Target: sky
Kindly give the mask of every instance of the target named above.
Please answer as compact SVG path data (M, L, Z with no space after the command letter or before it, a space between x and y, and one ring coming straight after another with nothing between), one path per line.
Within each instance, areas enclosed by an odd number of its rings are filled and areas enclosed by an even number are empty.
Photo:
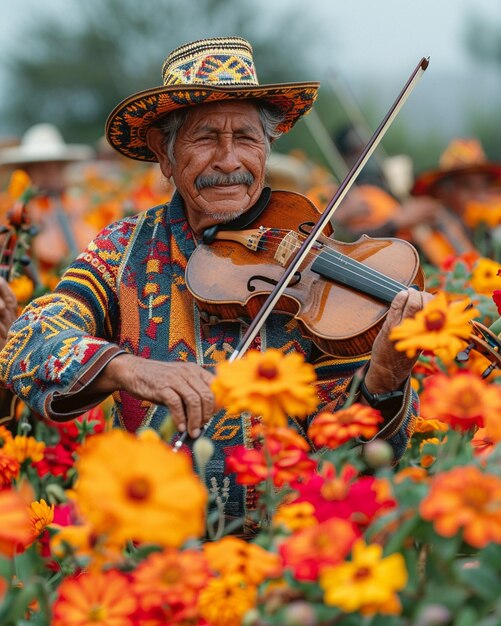
M323 65L348 85L355 95L361 98L370 90L380 97L382 107L390 103L421 58L430 56L430 64L406 107L405 115L417 115L417 127L428 125L454 135L462 122L464 109L494 105L501 96L501 72L493 67L479 66L467 53L464 46L464 29L469 16L476 14L492 20L501 27L501 2L497 0L307 0L304 5L319 26L319 33L332 32L332 42L324 34L318 42ZM80 0L0 0L0 60L19 35L22 21L45 11L57 11L62 18L71 17L71 6ZM266 10L276 12L289 10L290 0L270 0ZM0 98L6 64L0 63ZM239 0L227 0L230 8L237 10ZM312 33L311 46L315 41L316 34ZM302 42L297 43L300 52Z

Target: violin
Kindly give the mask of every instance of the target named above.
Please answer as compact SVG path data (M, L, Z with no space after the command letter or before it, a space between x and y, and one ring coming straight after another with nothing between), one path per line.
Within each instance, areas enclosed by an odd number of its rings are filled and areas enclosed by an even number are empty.
M368 354L388 312L389 305L397 293L411 285L419 289L424 288L424 277L415 248L407 241L389 238L373 239L365 235L353 243L340 242L330 237L333 228L327 225L311 250L291 279L274 308L296 318L305 334L325 353L337 356L355 356ZM243 230L219 230L212 243L199 245L189 259L185 274L187 287L197 301L200 311L224 319L235 320L243 316L255 317L319 216L319 210L305 197L295 192L274 191L264 210Z

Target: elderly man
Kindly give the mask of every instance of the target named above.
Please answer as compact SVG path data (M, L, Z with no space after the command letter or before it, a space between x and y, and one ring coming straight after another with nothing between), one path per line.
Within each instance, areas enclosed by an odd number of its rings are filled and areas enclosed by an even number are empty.
M210 388L214 366L233 352L245 328L245 320L220 320L201 316L185 282L185 265L208 227L231 221L250 210L262 195L269 144L311 108L319 83L258 85L249 43L239 38L222 38L192 42L172 52L163 67L164 85L132 96L117 106L108 119L107 136L112 146L130 158L159 162L163 174L174 181L177 190L170 203L119 221L104 230L67 270L54 294L42 297L30 305L14 325L10 342L1 355L1 379L44 417L67 421L113 393L115 424L133 432L146 425L158 429L170 412L178 430L197 438L204 424L217 449L205 473L212 490L224 494L227 515L243 515L253 498L224 474L224 450L249 441L250 416L214 415L214 399ZM381 434L393 444L397 458L404 451L416 412L416 399L407 380L414 362L397 352L387 337L392 327L421 308L428 295L412 289L397 294L375 343L365 378L364 401L380 407L386 420ZM355 358L336 358L321 354L303 334L297 321L286 314L272 313L254 346L298 351L317 366L320 405L336 409L344 404L354 372L369 361L367 355Z

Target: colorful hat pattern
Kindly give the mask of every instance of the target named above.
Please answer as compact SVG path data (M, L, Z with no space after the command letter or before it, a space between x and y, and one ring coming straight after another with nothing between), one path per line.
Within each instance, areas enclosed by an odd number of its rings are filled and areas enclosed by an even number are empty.
M146 145L146 131L162 117L176 109L224 100L261 100L269 103L283 113L284 119L277 129L283 133L289 131L299 118L309 111L313 104L319 88L319 82L290 83L259 85L254 64L252 47L246 40L237 37L198 40L175 49L167 58L162 69L163 85L136 93L122 101L109 115L106 125L106 135L109 142L115 149L130 158L145 161L158 160Z

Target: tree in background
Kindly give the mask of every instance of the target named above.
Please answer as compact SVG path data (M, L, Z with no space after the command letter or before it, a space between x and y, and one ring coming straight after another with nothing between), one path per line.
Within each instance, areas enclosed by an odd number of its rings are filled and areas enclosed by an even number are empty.
M136 0L86 0L80 3L61 4L64 14L38 9L26 18L26 27L7 60L9 72L9 97L4 100L2 114L14 131L20 134L33 123L42 121L56 123L68 141L94 142L102 135L106 117L118 102L132 93L161 83L160 69L167 54L177 46L194 39L235 34L248 39L253 44L260 82L280 82L318 79L318 75L312 77L311 60L322 39L317 26L309 21L311 15L298 0L290 0L281 11L262 0L242 0L236 5L223 0L149 0L140 3Z
M472 11L470 18L465 22L466 26L464 34L464 40L467 48L473 58L483 63L489 63L496 66L501 78L501 21L494 22L491 18ZM476 94L477 109L472 115L472 128L475 134L480 138L485 149L491 158L501 161L501 128L499 124L499 111L498 103L492 101L492 93ZM478 110L478 102L483 105L482 110Z

